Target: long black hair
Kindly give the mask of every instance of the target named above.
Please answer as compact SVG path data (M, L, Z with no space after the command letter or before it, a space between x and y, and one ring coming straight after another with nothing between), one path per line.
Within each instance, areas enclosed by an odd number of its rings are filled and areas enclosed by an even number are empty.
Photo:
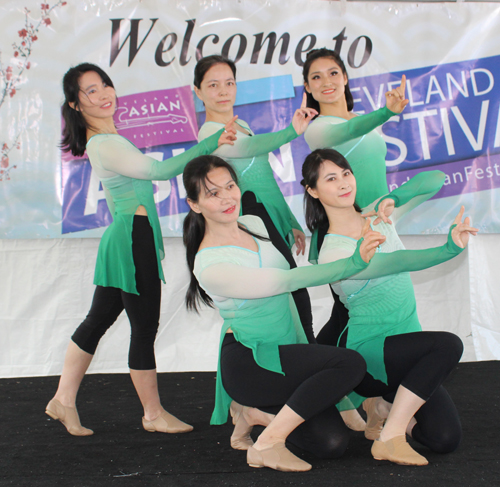
M330 58L334 60L337 65L341 68L343 74L349 79L347 73L344 63L340 57L335 51L325 48L318 49L314 49L308 52L303 68L303 77L304 83L308 83L309 72L312 64L315 60L322 58ZM348 111L352 110L354 106L354 100L349 87L349 80L345 86L345 97ZM313 97L311 93L309 93L305 90L307 97L307 106L320 112L319 104Z
M198 61L195 67L194 74L194 86L200 89L203 80L205 75L210 68L218 64L225 64L229 66L232 71L235 81L236 79L236 67L235 63L231 60L221 55L211 55L202 58Z
M198 281L193 273L195 258L201 243L205 235L205 220L203 214L195 212L191 209L185 218L183 226L183 241L186 248L186 256L191 278L185 300L187 309L198 311L198 306L201 302L213 308L213 302L209 295L201 288ZM194 158L186 165L183 174L183 181L186 192L186 197L193 202L198 202L200 191L206 187L209 172L214 169L221 168L227 169L233 180L237 185L237 176L233 168L229 163L217 156L211 155L205 155ZM254 237L266 241L269 239L253 233L240 224L239 228Z
M331 161L342 169L351 171L353 173L351 166L344 156L334 149L324 148L326 149L317 149L307 156L302 167L302 174L303 178L301 183L305 190L304 198L305 216L306 225L311 232L319 228L328 229L329 225L328 217L324 207L318 198L315 198L308 193L307 188L316 189L320 168L324 161ZM354 207L356 211L361 212L361 208L354 202Z
M79 81L82 75L87 72L96 72L101 78L103 82L109 86L115 88L109 76L98 66L90 63L83 63L69 69L63 77L63 88L65 99L62 109L62 115L65 123L61 147L64 152L71 152L75 156L81 156L84 154L87 141L87 137L86 133L88 128L92 128L85 119L80 110L76 110L79 108L79 95L81 90L79 85ZM73 109L70 104L75 104Z

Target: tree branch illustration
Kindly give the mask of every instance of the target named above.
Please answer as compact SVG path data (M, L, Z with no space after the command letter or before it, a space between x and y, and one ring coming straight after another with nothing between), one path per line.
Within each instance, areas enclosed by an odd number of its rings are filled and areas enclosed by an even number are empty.
M17 32L20 39L12 44L13 52L13 60L6 66L2 61L2 52L0 49L0 110L8 97L13 98L19 90L18 85L22 79L23 73L31 68L30 58L33 52L33 45L38 39L39 32L41 27L51 25L50 14L55 8L66 5L68 2L60 0L51 7L48 3L42 3L40 9L40 17L38 21L33 21L30 15L31 11L26 6L24 10L25 18L24 27ZM0 168L0 181L6 180L10 179L10 170L17 166L10 165L9 154L13 148L20 149L20 137L24 130L22 127L11 140L1 142L2 147L1 151Z

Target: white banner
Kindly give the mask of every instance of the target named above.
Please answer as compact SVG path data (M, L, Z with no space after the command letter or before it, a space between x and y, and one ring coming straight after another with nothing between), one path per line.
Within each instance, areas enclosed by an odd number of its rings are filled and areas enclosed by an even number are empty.
M86 159L62 158L58 147L61 129L62 77L69 67L85 61L99 64L112 77L121 100L116 123L122 133L155 157L167 157L192 146L205 114L191 93L194 66L198 57L221 52L237 61L239 89L236 112L258 132L277 130L287 124L302 95L301 65L309 49L326 46L339 52L346 61L355 100L355 111L371 111L384 103L383 93L406 72L410 104L401 116L394 117L382 127L389 149L387 158L388 180L392 189L422 169L439 168L448 175L444 189L420 209L418 218L405 221L402 233L446 233L451 214L460 203L472 211L474 223L484 232L499 232L500 221L496 211L500 190L500 35L498 30L500 6L493 3L424 4L352 3L289 0L286 4L271 0L223 1L143 1L100 2L80 0L43 4L29 0L21 1L3 1L1 12L0 144L2 148L0 174L0 238L99 237L110 219L102 190ZM276 178L297 216L302 220L302 189L298 183L307 147L302 137L270 157ZM182 216L187 209L179 177L156 185L156 199L165 237L179 235Z

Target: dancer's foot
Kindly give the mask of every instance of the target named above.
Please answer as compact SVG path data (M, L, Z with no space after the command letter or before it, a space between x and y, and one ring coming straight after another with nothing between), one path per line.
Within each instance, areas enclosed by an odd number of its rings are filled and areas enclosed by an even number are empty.
M341 411L340 414L344 422L348 428L354 431L365 431L366 427L366 423L356 409L349 410Z
M371 450L373 457L377 460L387 460L402 465L406 465L423 466L428 464L427 459L418 453L407 443L405 434L393 438L384 442L379 440L375 440Z
M286 448L285 444L280 442L273 445L273 446L260 450L256 449L255 446L250 446L247 451L247 463L252 467L258 468L267 467L286 472L302 472L310 470L312 466L306 462L298 458Z
M185 423L169 413L167 411L163 410L159 416L155 419L150 421L146 420L143 416L142 420L142 424L144 429L149 432L176 433L185 433L189 432L193 430L193 426Z
M76 407L68 407L64 406L56 399L52 399L46 407L46 414L50 416L52 419L59 420L66 428L71 435L78 436L88 436L93 435L93 430L86 428L81 425Z
M378 397L366 399L363 403L363 410L367 413L367 417L365 431L365 437L370 440L376 440L379 438L388 414L381 414L378 407L381 400L382 399Z
M233 449L242 450L248 450L254 443L250 435L253 428L253 424L249 424L244 413L250 408L241 405L233 401L230 407L230 412L233 424L235 426L230 440L231 446Z

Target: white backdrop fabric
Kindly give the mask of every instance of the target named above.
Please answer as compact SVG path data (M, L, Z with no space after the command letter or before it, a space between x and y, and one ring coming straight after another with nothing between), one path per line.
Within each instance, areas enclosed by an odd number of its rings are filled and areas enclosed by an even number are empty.
M99 239L36 239L32 240L0 240L0 267L2 271L0 294L3 298L0 314L2 337L0 341L0 378L56 375L61 373L66 347L72 333L88 312L94 289L92 280ZM468 250L455 259L439 266L412 275L416 293L420 320L425 330L446 330L459 334L465 345L464 361L500 359L500 333L497 319L500 314L498 276L500 272L499 235L480 235L473 239ZM160 327L156 343L157 371L212 371L216 369L221 320L217 311L205 308L199 315L185 310L183 300L189 278L181 238L165 238L164 242L167 256L163 263L167 282L163 287ZM126 373L130 327L124 313L103 338L90 368L91 373ZM326 286L310 289L316 331L327 321L332 305L331 294ZM446 236L441 235L403 236L407 248L425 248L442 244ZM305 258L301 258L298 265L307 265Z

